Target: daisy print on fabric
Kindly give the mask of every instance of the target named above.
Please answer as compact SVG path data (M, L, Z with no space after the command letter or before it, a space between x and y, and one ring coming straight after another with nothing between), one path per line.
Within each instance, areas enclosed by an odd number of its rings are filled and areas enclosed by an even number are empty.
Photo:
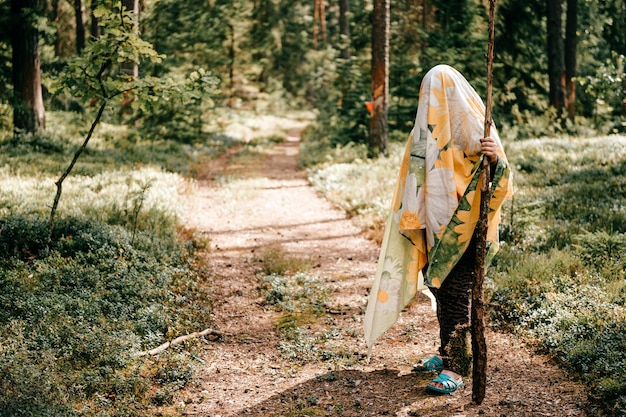
M415 174L407 174L405 181L406 181L404 190L402 194L402 202L400 210L396 213L394 213L395 221L400 224L400 230L419 229L419 217L418 212L419 208L418 201L418 186Z
M391 257L385 257L379 290L377 296L377 310L381 312L395 312L397 308L401 284L403 277L402 268L399 261Z
M434 168L426 175L426 183L424 187L420 188L418 198L421 201L427 201L428 205L424 216L427 229L431 232L426 234L428 247L434 246L434 234L439 235L449 222L457 204L456 192L456 188L454 180L454 174L451 169L443 168Z

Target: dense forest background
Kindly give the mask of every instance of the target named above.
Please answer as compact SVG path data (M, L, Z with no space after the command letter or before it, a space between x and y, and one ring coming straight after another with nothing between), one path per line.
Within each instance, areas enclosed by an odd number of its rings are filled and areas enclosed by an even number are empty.
M88 111L95 101L79 102L77 91L89 97L75 79L64 78L81 55L100 58L116 46L102 39L116 36L117 43L131 42L125 56L139 65L107 69L106 76L115 77L115 71L133 75L135 84L139 78L180 80L202 71L202 81L195 80L195 106L153 101L151 106L126 118L132 125L154 130L156 124L162 125L159 133L189 141L201 119L210 117L212 107L226 106L276 112L286 108L315 108L331 143L367 142L370 116L364 104L372 99L372 1L272 0L235 1L221 0L124 1L124 7L133 12L136 25L120 25L151 45L161 62L150 62L132 38L119 38L120 28L113 28L104 10L114 10L113 1L2 1L0 89L0 130L11 133L14 108L20 110L20 91L37 89L28 85L37 82L30 70L18 67L22 54L39 54L43 102L37 113L47 110ZM497 2L494 81L494 118L513 139L550 135L556 132L623 132L626 108L624 71L626 8L622 0L534 0L522 2L503 0ZM443 62L457 67L484 96L488 2L484 0L419 0L390 2L389 24L386 30L389 41L389 86L388 121L390 136L406 134L414 116L421 76L432 66ZM139 100L128 100L128 93L117 95L116 109L141 105ZM32 130L33 123L18 123L17 129ZM75 89L58 90L57 83Z

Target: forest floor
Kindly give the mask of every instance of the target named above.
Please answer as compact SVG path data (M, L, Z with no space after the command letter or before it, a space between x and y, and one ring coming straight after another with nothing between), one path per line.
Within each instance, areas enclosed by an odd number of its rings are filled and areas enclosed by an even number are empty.
M472 404L472 380L465 377L465 385L452 395L432 395L424 387L436 375L411 372L412 364L424 355L436 351L438 344L438 326L428 298L421 294L404 312L398 323L378 340L369 356L362 334L362 319L378 256L379 246L354 225L346 215L317 194L297 165L300 135L304 122L270 120L267 124L278 124L289 133L287 139L257 155L241 157L242 147L233 148L214 161L199 168L193 202L186 214L186 225L204 234L210 241L206 251L214 326L221 336L218 340L205 340L197 348L203 364L186 387L176 394L175 405L166 412L187 416L221 417L234 416L463 416L586 416L586 393L581 385L570 379L546 357L534 354L513 336L488 330L488 376L486 396L481 405ZM285 357L280 350L281 334L276 325L276 311L263 305L259 291L260 251L276 246L290 256L312 258L314 262L309 274L318 277L332 290L326 314L313 325L341 329L344 336L335 341L337 350L354 355L348 366L321 360L302 363ZM241 185L225 199L223 189L225 183L237 180ZM264 135L261 128L255 135Z

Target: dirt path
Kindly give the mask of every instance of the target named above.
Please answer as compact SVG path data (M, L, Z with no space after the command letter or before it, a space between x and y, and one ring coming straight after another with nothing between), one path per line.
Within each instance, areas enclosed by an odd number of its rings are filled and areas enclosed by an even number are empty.
M186 389L177 395L177 411L182 415L213 417L240 416L489 416L585 416L585 394L579 385L567 380L561 371L551 366L548 358L532 355L512 337L492 332L488 333L489 365L487 394L482 406L471 405L471 379L454 395L432 396L423 388L433 376L411 373L411 364L424 354L437 350L438 332L435 316L426 297L422 296L406 310L399 322L377 342L369 359L362 335L362 321L367 295L375 269L378 252L377 245L366 239L344 214L334 208L310 187L303 172L297 169L299 133L304 125L293 122L286 141L259 155L243 158L235 148L201 171L194 203L187 213L187 224L205 234L211 240L207 256L211 281L215 327L224 335L220 341L206 341L201 353L204 364ZM302 363L284 358L279 348L281 338L275 324L276 312L262 306L259 291L259 253L269 247L279 247L288 254L313 258L315 264L309 274L321 278L332 290L328 313L317 324L334 330L332 345L345 359Z

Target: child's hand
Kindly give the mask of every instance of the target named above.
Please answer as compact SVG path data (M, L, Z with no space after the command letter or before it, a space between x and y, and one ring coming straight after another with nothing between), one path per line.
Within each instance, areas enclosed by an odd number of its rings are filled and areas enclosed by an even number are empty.
M482 146L481 149L482 153L487 157L490 163L495 163L498 159L498 153L497 155L498 145L492 137L487 137L485 138L481 138L480 141Z

